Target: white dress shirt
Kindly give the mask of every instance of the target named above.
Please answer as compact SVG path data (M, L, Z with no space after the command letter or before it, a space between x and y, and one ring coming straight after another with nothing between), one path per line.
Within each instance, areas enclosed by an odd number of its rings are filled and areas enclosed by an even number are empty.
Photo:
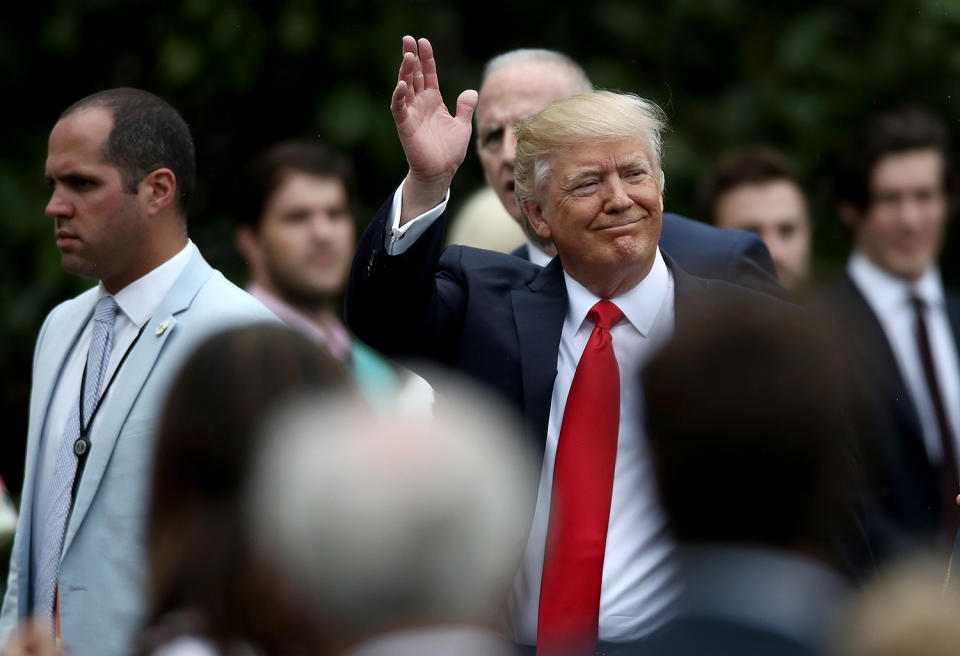
M645 363L672 336L674 325L674 281L658 249L652 270L638 286L612 300L626 317L610 330L620 371L620 418L612 500L602 577L599 619L599 641L624 642L646 636L665 622L681 591L675 560L675 546L667 532L666 519L658 500L644 426L639 372ZM513 639L522 644L536 644L539 597L552 490L554 459L567 398L576 368L594 326L586 317L590 309L599 299L564 272L569 304L561 335L537 504L523 560L508 601L509 624ZM394 196L393 215L385 248L392 254L401 254L444 210L446 202L398 228L402 185Z
M31 553L34 565L40 561L42 528L52 499L52 487L58 451L65 432L66 422L79 398L82 374L91 342L94 320L92 314L66 359L51 399L41 435L33 494L34 498L32 525ZM115 330L111 352L101 385L101 390L107 385L123 356L185 268L196 248L190 240L181 251L161 265L117 292L114 297L119 309L115 323ZM89 433L92 446L96 448L98 426L101 414L95 416ZM100 282L97 300L109 294ZM113 389L109 389L102 402L105 408ZM31 578L35 573L35 567L31 566Z
M947 314L943 287L938 268L930 268L917 282L912 283L889 273L872 262L862 253L854 252L847 265L848 274L863 295L880 322L894 355L921 422L925 445L931 462L938 465L943 457L937 420L929 394L916 340L916 324L915 311L910 299L914 293L926 302L927 307L926 318L935 369L948 420L956 441L960 435L960 370L958 364L957 349ZM960 453L960 443L954 443L955 452Z

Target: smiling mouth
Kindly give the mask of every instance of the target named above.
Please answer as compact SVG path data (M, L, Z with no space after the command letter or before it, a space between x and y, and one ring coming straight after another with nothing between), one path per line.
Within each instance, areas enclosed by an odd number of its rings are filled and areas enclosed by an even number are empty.
M595 229L598 231L611 231L632 226L643 221L647 217L638 217L634 218L624 219L612 224L602 226Z

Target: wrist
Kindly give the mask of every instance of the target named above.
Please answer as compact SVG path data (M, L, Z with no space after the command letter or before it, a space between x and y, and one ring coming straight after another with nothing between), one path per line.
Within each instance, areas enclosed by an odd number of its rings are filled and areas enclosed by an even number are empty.
M400 217L400 226L436 207L445 200L447 192L452 181L452 176L440 176L427 180L419 179L409 171L403 183Z

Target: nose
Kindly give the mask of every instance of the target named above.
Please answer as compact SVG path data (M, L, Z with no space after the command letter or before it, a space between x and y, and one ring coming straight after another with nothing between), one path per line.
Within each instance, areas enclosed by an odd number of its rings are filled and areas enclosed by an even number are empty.
M899 204L898 210L900 222L904 228L915 229L921 225L924 213L924 209L920 200L912 198L903 198Z
M503 145L502 153L503 153L504 164L511 168L515 165L517 139L512 126L504 130Z
M624 211L633 205L633 201L627 192L623 182L618 175L612 175L607 177L604 185L606 193L604 200L604 212L609 214Z
M45 214L49 217L54 218L63 217L70 218L73 214L73 205L67 200L62 192L55 188L45 209Z

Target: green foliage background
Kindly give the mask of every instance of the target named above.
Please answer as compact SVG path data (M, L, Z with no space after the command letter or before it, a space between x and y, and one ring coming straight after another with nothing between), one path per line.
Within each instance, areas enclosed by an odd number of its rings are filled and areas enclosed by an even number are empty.
M812 195L817 223L816 250L821 270L829 271L840 263L847 247L822 194L832 155L851 127L873 110L907 102L928 105L956 126L960 113L960 0L854 0L825 4L788 0L773 3L736 0L672 0L668 2L597 0L587 3L494 0L457 6L435 0L332 3L292 0L263 3L235 0L170 0L149 5L118 0L57 0L17 4L17 17L0 23L0 82L6 119L0 140L0 304L0 418L3 428L0 471L14 492L20 489L33 341L44 315L57 303L91 284L63 274L44 207L48 192L43 181L46 136L62 108L88 93L115 85L144 87L170 100L190 123L196 141L200 177L191 219L191 234L211 262L241 283L243 268L232 247L230 209L235 175L258 150L279 138L314 134L354 156L360 175L366 218L401 179L406 169L387 106L399 62L400 37L407 33L432 38L444 92L451 103L461 89L477 85L484 60L501 51L526 46L560 49L581 62L599 87L634 91L661 103L673 122L666 144L667 208L692 216L698 178L722 150L759 141L774 144L792 156ZM471 153L454 185L454 205L482 181L478 163ZM948 278L958 278L951 240L943 261Z

